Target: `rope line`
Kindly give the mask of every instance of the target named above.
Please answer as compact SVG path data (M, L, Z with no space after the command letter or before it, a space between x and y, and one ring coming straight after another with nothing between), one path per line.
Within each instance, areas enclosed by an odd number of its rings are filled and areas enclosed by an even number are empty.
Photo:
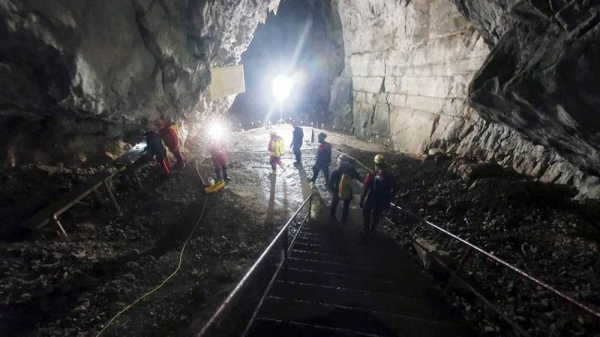
M183 254L185 250L188 243L192 237L201 221L202 220L207 203L208 195L206 195L203 207L200 216L197 221L193 229L185 241L179 254L178 265L174 272L170 275L160 284L150 291L144 294L123 309L114 316L95 337L99 337L118 317L145 298L149 296L158 290L174 277L178 272L180 270L183 258ZM199 176L198 168L198 164L196 160L196 170Z

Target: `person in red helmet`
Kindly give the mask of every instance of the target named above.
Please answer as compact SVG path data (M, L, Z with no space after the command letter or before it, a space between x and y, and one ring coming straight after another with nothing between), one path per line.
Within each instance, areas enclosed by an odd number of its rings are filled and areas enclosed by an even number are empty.
M177 168L181 168L186 165L184 160L180 152L180 144L178 135L176 130L172 126L167 124L164 120L160 119L155 122L155 125L159 130L160 135L165 145L175 157L177 161L174 167Z

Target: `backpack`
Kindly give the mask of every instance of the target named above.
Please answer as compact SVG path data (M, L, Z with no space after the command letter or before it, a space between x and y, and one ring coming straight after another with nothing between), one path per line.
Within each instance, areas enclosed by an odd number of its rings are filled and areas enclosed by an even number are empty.
M351 199L353 194L352 185L352 178L346 174L342 174L339 185L339 189L338 194L339 198L343 200L347 200Z

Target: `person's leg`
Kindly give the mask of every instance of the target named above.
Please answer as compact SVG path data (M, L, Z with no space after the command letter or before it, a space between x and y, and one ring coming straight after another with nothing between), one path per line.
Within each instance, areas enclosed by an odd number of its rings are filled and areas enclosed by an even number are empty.
M318 175L318 174L321 169L316 165L314 166L313 167L313 177L311 178L311 182L314 184L316 182Z
M230 181L227 171L227 167L228 166L224 165L222 167L223 176L224 180L228 181L229 179Z
M343 206L342 217L341 221L343 225L344 224L347 223L349 214L350 205L351 199L347 199L349 200L343 200Z
M217 166L219 165L214 165L214 169L216 177L216 180L219 181L222 179L221 174L221 167Z
M272 170L271 174L274 175L276 174L277 166L277 157L271 155L270 158L270 163Z
M280 168L281 166L282 171L285 171L286 170L282 163L281 159L279 158L281 157L277 157L277 166L278 164Z
M176 165L181 167L185 166L185 163L183 158L181 154L179 149L170 149L170 150L176 159L177 160Z
M169 162L166 156L167 155L163 155L159 154L160 155L156 155L156 160L159 165L163 171L166 176L169 176L170 174L170 167Z
M373 212L371 224L370 228L371 232L374 232L379 222L382 217L384 210L378 209L374 209Z
M334 194L332 200L330 211L330 213L331 217L335 217L336 215L337 208L339 201L340 200L338 196Z
M297 164L301 164L301 152L299 147L294 147L293 150L295 155L296 161Z
M363 230L367 235L370 231L371 214L371 210L367 209L363 209Z
M326 186L329 186L329 181L330 177L329 170L329 166L327 165L325 165L322 170L323 170L323 175L324 173L325 177Z

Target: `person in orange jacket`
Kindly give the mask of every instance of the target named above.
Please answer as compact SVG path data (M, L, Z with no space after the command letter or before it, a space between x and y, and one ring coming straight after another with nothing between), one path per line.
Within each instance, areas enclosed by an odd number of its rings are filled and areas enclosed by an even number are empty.
M180 144L178 135L174 128L166 123L164 120L160 119L155 122L155 125L159 130L160 135L165 145L175 157L177 161L174 167L181 168L185 166L186 164L180 152Z

